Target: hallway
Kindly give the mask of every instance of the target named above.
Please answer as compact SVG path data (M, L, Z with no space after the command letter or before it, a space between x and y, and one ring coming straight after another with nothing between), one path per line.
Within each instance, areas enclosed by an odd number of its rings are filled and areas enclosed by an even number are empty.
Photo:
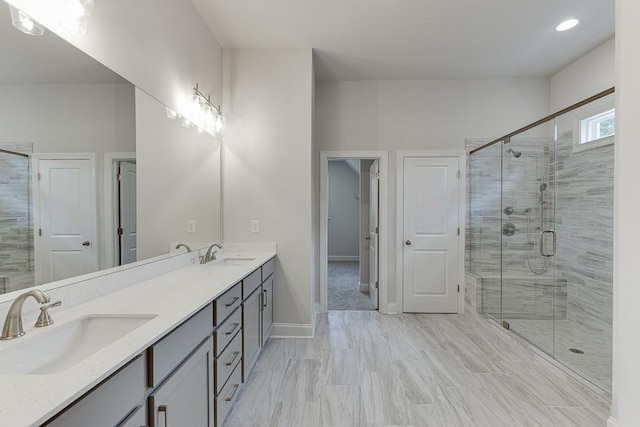
M327 304L328 310L375 310L369 296L369 293L360 291L360 267L358 261L332 261L328 263L328 279L327 281L328 291L327 295L328 299Z
M520 426L569 427L605 426L609 404L560 372L537 361L538 357L484 319L469 315L382 315L377 312L333 311L321 317L315 339L271 339L227 419L226 427L313 426L447 426L515 427Z

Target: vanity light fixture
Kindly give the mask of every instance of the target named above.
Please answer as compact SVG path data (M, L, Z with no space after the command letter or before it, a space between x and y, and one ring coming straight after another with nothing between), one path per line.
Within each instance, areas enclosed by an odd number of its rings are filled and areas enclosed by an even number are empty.
M206 96L199 90L198 82L193 89L193 94L191 98L191 113L194 119L201 128L214 134L214 136L221 136L224 130L224 126L226 121L221 112L221 106L217 106L212 103L210 95Z
M555 29L557 30L555 31L561 32L566 31L573 28L579 24L579 20L577 19L568 19L559 24Z
M13 26L22 32L29 35L40 36L44 35L44 26L34 20L28 15L21 10L13 6L9 5L10 13Z
M90 15L94 7L94 0L61 0L59 24L64 28L69 31L80 34L87 34Z

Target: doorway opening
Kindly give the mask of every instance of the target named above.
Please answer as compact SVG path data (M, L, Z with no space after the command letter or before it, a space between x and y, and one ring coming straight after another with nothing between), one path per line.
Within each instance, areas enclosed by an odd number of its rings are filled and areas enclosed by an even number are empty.
M328 277L327 310L375 310L378 304L376 291L377 273L377 253L375 229L377 225L378 209L378 185L371 186L371 180L378 180L378 160L346 158L329 160L328 171L329 190L328 199Z
M321 228L320 303L320 311L335 310L386 310L386 268L387 168L387 152L322 152L321 179Z

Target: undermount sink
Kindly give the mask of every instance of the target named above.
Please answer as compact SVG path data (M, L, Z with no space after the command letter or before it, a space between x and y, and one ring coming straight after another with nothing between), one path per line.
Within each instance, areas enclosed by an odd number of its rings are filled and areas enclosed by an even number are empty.
M242 266L247 264L255 260L255 258L251 258L247 257L245 258L230 258L220 259L212 262L211 265L214 266Z
M94 314L73 321L49 331L44 331L39 335L29 339L28 335L17 342L0 351L0 375L33 375L52 374L66 370L156 317L156 315L130 315Z

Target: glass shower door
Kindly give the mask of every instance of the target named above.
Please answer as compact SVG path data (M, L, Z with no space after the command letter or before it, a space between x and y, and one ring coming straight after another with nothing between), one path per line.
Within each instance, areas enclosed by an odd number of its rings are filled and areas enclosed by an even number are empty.
M554 227L554 212L555 190L553 173L556 125L554 119L512 137L502 145L502 204L501 208L502 264L501 268L502 296L502 317L503 325L533 343L548 354L553 355L554 347L554 320L560 309L555 300L561 294L556 291L555 265L554 258L556 243Z

